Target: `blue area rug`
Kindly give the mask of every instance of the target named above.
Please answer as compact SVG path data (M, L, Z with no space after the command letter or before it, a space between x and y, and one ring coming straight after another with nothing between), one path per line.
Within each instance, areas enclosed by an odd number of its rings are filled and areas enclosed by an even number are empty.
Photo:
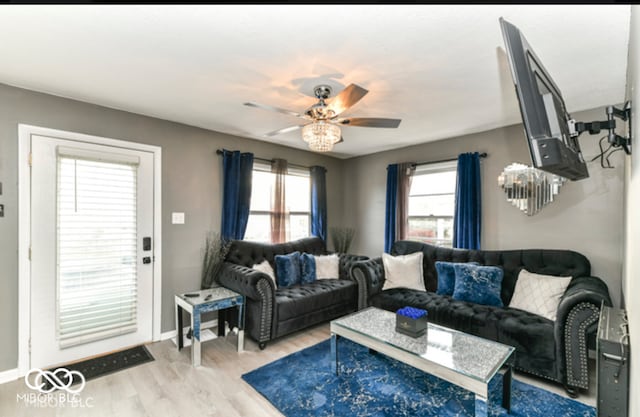
M470 392L424 373L381 354L370 354L367 349L342 338L339 343L340 375L336 376L330 371L330 344L328 340L290 355L243 375L242 378L268 400L287 417L320 416L344 417L355 416L395 417L404 416L473 416L474 395ZM512 387L512 407L510 415L501 407L502 391L502 377L499 373L490 383L489 416L539 417L595 417L595 408L513 379Z

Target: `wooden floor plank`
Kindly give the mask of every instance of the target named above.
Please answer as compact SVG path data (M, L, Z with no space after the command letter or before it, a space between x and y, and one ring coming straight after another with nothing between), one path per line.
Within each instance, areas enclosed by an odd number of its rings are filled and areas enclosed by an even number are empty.
M23 378L0 386L0 417L108 417L112 416L135 417L183 417L201 416L224 417L277 417L282 416L274 406L241 379L241 375L289 354L313 345L329 337L329 324L322 324L269 343L266 349L261 351L256 343L245 337L245 351L241 353L236 352L237 337L233 334L202 343L202 368L192 368L189 346L179 352L171 340L149 344L147 347L154 357L154 361L88 381L84 390L80 395L83 400L91 399L92 408L38 408L28 407L16 401L17 394L33 392L25 386ZM517 379L566 396L561 386L517 373ZM588 395L582 394L577 400L595 406L595 387L592 386ZM594 363L590 366L595 377Z

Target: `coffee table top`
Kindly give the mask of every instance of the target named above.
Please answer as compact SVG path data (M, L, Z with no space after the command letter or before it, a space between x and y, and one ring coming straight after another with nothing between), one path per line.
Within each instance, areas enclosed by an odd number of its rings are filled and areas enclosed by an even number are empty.
M419 358L446 368L486 384L494 376L510 357L516 348L449 328L429 323L427 333L423 336L414 338L395 331L395 313L373 307L369 307L353 314L331 321L331 331L339 335L342 329L356 333L363 337L377 340L405 352L414 359Z

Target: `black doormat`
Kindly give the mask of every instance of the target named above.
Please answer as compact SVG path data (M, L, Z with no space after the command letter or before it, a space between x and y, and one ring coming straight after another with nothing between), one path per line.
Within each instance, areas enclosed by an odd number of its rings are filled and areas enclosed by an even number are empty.
M64 368L70 371L78 371L83 375L86 381L122 370L151 361L155 361L153 357L143 344L132 348L83 361L69 364L50 369L66 386L70 377L74 379L71 385L80 382L80 378L64 372L54 372L60 368ZM44 389L51 389L52 383L47 381Z

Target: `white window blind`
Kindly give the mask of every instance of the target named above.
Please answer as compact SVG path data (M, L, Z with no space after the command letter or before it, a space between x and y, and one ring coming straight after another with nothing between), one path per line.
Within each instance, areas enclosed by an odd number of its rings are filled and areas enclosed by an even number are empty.
M58 239L57 262L57 332L60 349L134 331L137 325L137 170L138 160L127 155L105 154L59 147L57 161L57 233Z

